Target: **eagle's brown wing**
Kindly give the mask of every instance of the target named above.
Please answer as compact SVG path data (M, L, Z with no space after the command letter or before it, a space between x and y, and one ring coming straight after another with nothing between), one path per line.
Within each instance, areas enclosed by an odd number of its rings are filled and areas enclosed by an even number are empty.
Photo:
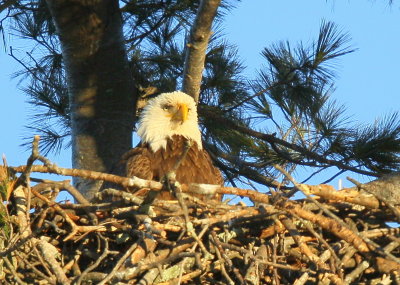
M127 177L131 177L135 176L144 179L149 180L153 180L153 172L151 166L150 152L147 147L137 146L129 151L123 155L121 163L125 166L125 172Z
M203 149L202 152L203 160L206 165L207 163L207 166L208 170L212 177L212 182L209 183L211 184L215 184L223 186L224 182L224 180L221 172L214 164L209 154L206 150Z
M126 152L116 164L115 163L109 173L121 176L130 177L135 176L143 179L152 180L154 175L150 166L151 165L149 156L149 152L146 148L139 145ZM117 184L110 182L103 182L102 189L110 188L119 189L122 187Z
M182 163L177 172L177 177L181 176L184 183L201 183L210 184L223 185L223 179L220 170L214 166L210 156L204 149L193 148L188 151L186 158Z
M128 177L132 177L134 176L142 179L151 180L155 180L154 173L152 167L152 163L153 163L150 151L146 145L144 146L140 144L138 146L132 149L126 153L122 156L121 164L125 166L125 175ZM149 189L129 189L135 192L135 195L142 196L146 196ZM169 196L164 199L170 200L173 198Z

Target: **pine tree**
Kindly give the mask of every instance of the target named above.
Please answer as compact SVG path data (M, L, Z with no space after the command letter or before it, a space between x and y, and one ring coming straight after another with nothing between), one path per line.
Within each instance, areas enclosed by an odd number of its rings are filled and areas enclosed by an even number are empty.
M72 146L74 167L103 171L107 171L131 145L131 134L134 129L134 120L145 100L159 93L183 89L198 100L203 139L216 164L223 172L227 181L234 185L239 182L250 184L254 182L268 186L277 186L274 165L281 165L293 172L298 166L313 169L312 176L325 169L334 168L338 171L332 178L346 170L377 177L399 169L400 135L400 122L396 112L371 126L362 127L349 124L343 107L329 98L335 87L335 62L352 51L350 36L337 28L333 22L323 22L314 42L308 46L301 44L294 46L287 42L277 43L261 51L266 65L252 78L243 77L244 68L237 51L218 31L218 22L223 21L224 11L234 8L233 1L220 3L215 18L209 18L205 25L196 18L206 5L218 5L219 1L85 1L41 1L8 1L1 7L7 14L8 22L21 37L27 39L34 48L28 52L28 58L22 59L12 50L12 54L24 69L18 74L23 80L24 91L37 111L29 127L33 133L40 133L45 143L41 145L44 151L60 151L63 146ZM212 25L213 34L205 40L207 49L194 56L191 52L196 29ZM202 56L205 60L203 76L197 88L191 89L196 83L187 82L187 75L197 65L192 60ZM97 190L96 186L91 185L81 188L89 198ZM81 109L82 102L91 104ZM94 104L86 100L96 100ZM134 105L138 101L136 112Z

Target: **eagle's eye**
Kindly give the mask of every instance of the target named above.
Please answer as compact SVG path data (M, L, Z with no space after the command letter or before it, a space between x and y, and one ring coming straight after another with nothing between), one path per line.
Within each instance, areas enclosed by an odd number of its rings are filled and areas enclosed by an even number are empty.
M168 111L172 109L173 107L173 106L169 104L166 104L162 106L162 108L164 111Z

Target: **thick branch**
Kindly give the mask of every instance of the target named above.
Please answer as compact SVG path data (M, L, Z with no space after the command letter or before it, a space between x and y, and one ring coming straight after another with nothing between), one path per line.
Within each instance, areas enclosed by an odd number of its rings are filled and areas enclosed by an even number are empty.
M110 182L127 187L148 188L152 190L159 191L164 189L163 183L150 180L141 179L137 177L130 178L104 173L80 169L75 169L56 167L51 168L47 166L37 165L32 165L31 172L50 173L68 176L80 177L93 180L101 180ZM187 192L212 196L216 194L230 194L244 196L251 198L253 201L257 201L263 203L269 203L269 197L267 194L248 189L243 189L232 187L221 187L217 185L205 184L197 184L193 183L189 185L182 184L181 188L183 192ZM17 167L9 167L16 172L23 172L26 170L26 166L21 166Z
M366 242L365 242L359 237L351 230L343 226L336 221L330 218L328 218L319 214L315 214L311 212L301 208L301 206L292 203L288 203L285 208L287 211L313 223L318 224L322 228L329 231L338 237L352 244L355 248L361 252L366 252L370 251L370 250Z
M207 47L211 33L211 26L217 12L218 7L220 4L220 0L202 0L199 7L194 24L193 24L189 40L187 44L183 81L183 91L191 96L198 102L205 60Z

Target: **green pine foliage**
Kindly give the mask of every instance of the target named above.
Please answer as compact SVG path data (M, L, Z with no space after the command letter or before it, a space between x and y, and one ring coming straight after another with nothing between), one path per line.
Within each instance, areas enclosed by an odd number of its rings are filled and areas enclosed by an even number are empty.
M258 73L252 78L245 77L243 72L245 68L241 62L244 57L219 31L212 36L207 53L199 105L200 119L205 146L233 186L239 181L250 184L255 182L269 186L274 183L273 164L280 164L291 170L301 167L310 167L315 173L333 167L339 172L347 170L374 176L400 169L400 121L397 114L390 115L370 126L354 125L345 112L345 108L330 98L335 88L336 64L341 57L355 51L351 46L351 38L331 22L322 22L315 41L307 46L301 43L294 46L288 42L277 43L261 51L264 60ZM60 151L63 147L68 147L71 122L69 116L67 87L60 47L53 24L44 0L38 1L18 1L10 8L8 17L15 33L28 42L32 49L13 51L13 55L23 68L17 75L21 80L21 86L33 108L28 137L39 132L42 136L44 151ZM139 90L150 87L155 87L158 93L176 90L181 86L184 62L185 39L189 32L200 1L172 1L121 1L127 50L133 77ZM233 7L231 2L223 2L215 26L220 28L225 10Z

